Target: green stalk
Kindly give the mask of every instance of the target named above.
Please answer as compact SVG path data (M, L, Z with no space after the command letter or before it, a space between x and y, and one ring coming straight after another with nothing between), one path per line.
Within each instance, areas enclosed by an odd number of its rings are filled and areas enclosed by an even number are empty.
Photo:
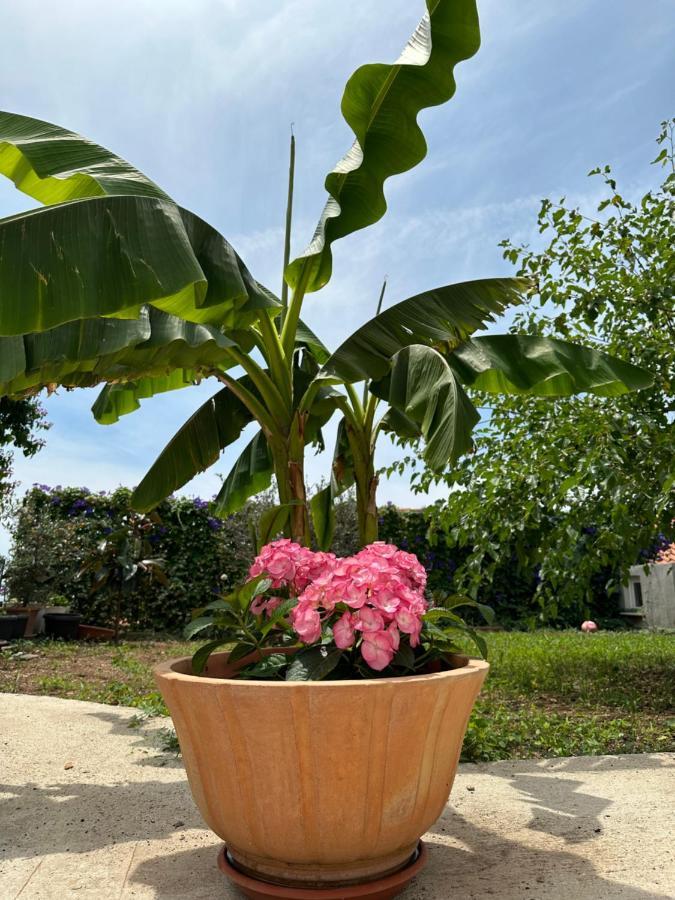
M232 378L220 370L215 370L210 373L215 377L233 393L249 411L254 418L258 421L267 439L279 433L279 429L277 424L268 411L253 394Z
M259 323L262 340L260 348L263 354L280 392L290 408L292 401L292 385L290 369L285 362L284 353L279 334L275 325L267 313L263 310Z
M303 269L301 276L293 293L282 328L281 339L286 361L289 368L292 364L292 356L295 344L297 327L308 281L310 272L310 268L307 264Z
M267 409L269 415L282 429L287 421L287 406L276 385L266 372L249 356L243 353L237 348L229 348L228 352L235 362L242 367L251 379Z
M359 420L363 420L364 414L364 410L357 393L353 385L345 382L345 388L347 391L355 415Z
M378 398L369 397L364 417L363 409L360 414L354 410L346 398L338 404L347 422L347 436L353 458L357 505L357 518L360 547L378 540L378 521L376 499L378 480L374 468L374 441L372 432L373 420Z

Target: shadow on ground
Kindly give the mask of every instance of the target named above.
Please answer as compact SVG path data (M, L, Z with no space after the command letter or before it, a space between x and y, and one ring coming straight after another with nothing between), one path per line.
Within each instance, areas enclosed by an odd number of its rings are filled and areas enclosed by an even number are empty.
M127 738L134 736L132 747L141 754L135 761L136 765L160 768L184 768L179 754L165 747L169 735L175 735L171 717L148 717L141 712L129 718L120 718L119 712L101 712L86 714L91 717L107 723L110 727L110 734Z
M612 800L579 790L588 786L588 779L578 780L558 776L572 773L587 776L599 772L645 771L675 768L674 762L663 757L645 755L636 760L636 756L626 757L583 757L544 761L529 760L499 763L476 768L495 778L507 780L520 796L520 802L529 805L532 815L527 827L532 830L560 838L572 844L598 839L611 816Z
M600 875L587 855L580 855L573 849L584 841L595 842L601 838L602 822L611 801L578 790L584 782L555 777L562 772L591 772L598 768L593 759L541 763L536 761L503 764L500 768L476 767L492 777L508 780L531 808L532 818L527 828L563 839L571 848L534 848L514 835L495 834L448 807L427 837L431 860L426 871L400 900L446 900L450 897L475 900L497 896L506 900L535 900L573 896L578 900L669 900L669 895L631 887ZM63 852L81 854L112 845L165 839L179 831L204 829L185 782L180 779L166 782L155 780L129 783L99 784L76 782L40 787L31 784L0 786L3 799L0 805L0 855L5 859L38 857ZM216 866L214 844L177 852L159 853L132 866L127 884L148 886L163 900L193 896L198 885L200 895L229 896ZM662 760L646 757L639 761L632 757L630 770L662 767ZM127 727L113 717L110 722L116 727ZM616 759L616 769L624 771L621 759ZM614 760L604 760L601 765L614 766Z
M399 900L447 900L452 897L464 900L483 900L493 896L508 900L533 900L574 897L578 900L671 900L669 895L636 888L601 876L589 861L570 852L532 849L517 841L497 836L493 831L478 828L456 813L449 811L442 816L434 830L439 837L456 842L460 847L437 842L433 833L427 836L429 863L426 869L401 896ZM130 874L129 885L147 885L165 900L174 900L189 896L189 885L198 879L201 889L222 895L224 888L222 876L216 868L214 847L206 847L150 858L137 865Z

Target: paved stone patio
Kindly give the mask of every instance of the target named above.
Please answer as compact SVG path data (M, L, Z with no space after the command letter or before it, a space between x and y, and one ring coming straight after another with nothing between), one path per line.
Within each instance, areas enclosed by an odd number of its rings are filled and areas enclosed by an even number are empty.
M216 869L217 838L205 829L193 804L180 761L158 749L159 731L168 720L152 720L134 728L135 710L45 697L2 694L0 698L0 900L61 900L65 898L161 898L165 900L235 900L238 896ZM461 766L448 808L426 839L430 852L430 864L400 900L617 900L670 900L675 894L675 755L653 754L644 756L590 757Z

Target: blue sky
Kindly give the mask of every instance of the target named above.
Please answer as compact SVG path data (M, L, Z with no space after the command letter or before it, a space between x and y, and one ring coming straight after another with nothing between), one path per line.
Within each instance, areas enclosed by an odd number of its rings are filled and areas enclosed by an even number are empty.
M189 0L119 0L111 5L69 0L56 4L25 0L3 7L3 48L0 57L0 107L58 123L88 136L134 162L182 204L220 228L260 280L279 291L289 128L292 121L298 141L294 249L300 251L309 239L324 201L323 177L351 144L351 135L338 110L347 76L362 62L394 60L423 12L423 0ZM649 167L659 122L672 113L674 17L672 0L479 0L483 40L479 54L456 69L458 91L448 105L423 112L420 120L428 141L429 155L417 169L388 183L388 214L379 224L336 244L333 282L306 303L304 317L331 347L373 313L383 275L389 275L388 303L450 281L512 273L497 245L502 238L537 242L535 222L539 199L550 195L592 205L597 187L584 176L596 164L611 162L629 196L644 190L653 182ZM176 428L213 390L204 385L148 401L142 411L111 427L96 426L89 412L96 391L62 392L45 402L53 426L45 449L32 460L16 459L15 474L23 483L84 484L95 490L136 483ZM235 445L215 469L192 482L187 492L211 496L239 452ZM0 183L0 217L28 208L32 203L7 183ZM402 478L382 483L379 499L419 506ZM328 472L328 458L309 457L309 482L316 482ZM378 464L388 463L397 452L382 443Z

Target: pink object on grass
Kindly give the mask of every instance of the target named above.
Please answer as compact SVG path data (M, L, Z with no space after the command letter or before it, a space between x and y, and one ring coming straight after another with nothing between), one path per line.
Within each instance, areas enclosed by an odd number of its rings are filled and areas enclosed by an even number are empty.
M598 627L596 623L590 620L586 620L581 625L581 630L586 633L589 633L598 631Z

